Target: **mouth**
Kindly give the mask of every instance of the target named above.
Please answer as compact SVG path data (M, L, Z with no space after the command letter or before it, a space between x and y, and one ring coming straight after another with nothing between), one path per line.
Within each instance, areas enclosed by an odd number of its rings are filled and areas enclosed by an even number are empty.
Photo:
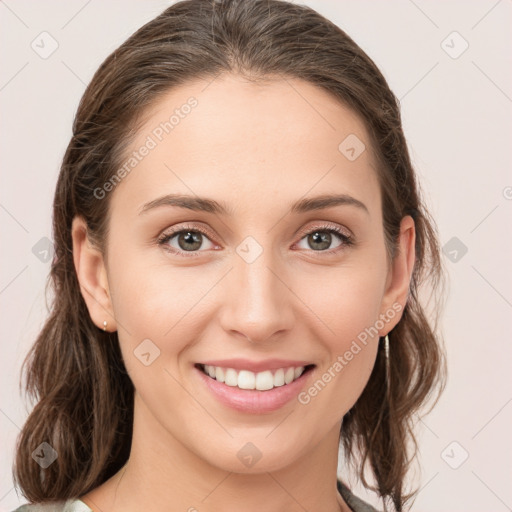
M249 370L240 370L210 365L206 365L201 363L196 363L195 367L201 371L210 378L231 387L236 387L243 390L249 390L266 391L271 390L277 387L287 386L294 382L303 375L311 371L315 366L313 363L305 366L292 366L257 372L253 372Z
M310 364L269 369L258 372L253 372L248 370L227 368L197 363L194 366L194 373L199 382L199 387L223 406L240 412L260 415L278 410L296 398L312 378L316 365Z

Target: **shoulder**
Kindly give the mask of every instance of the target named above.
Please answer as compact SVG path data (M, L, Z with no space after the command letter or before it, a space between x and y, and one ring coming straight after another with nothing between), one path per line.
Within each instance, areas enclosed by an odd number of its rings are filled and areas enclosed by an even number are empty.
M338 490L347 504L353 512L380 512L368 503L355 496L351 491L342 481L338 479L337 482L337 486Z
M26 504L19 507L12 512L93 512L85 503L78 499L71 499L66 501L57 501L44 503Z

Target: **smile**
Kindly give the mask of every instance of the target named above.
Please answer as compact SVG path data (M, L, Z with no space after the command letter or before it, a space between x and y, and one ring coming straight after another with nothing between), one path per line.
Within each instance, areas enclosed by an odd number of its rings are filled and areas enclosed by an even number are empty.
M207 394L213 397L222 405L240 412L256 414L270 413L279 409L297 397L313 373L314 364L276 368L255 372L249 370L202 364L198 363L194 365L195 374L203 384Z

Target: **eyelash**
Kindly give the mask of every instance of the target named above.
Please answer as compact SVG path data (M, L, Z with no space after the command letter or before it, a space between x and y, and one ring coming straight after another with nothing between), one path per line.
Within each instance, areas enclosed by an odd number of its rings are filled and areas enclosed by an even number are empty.
M200 256L201 251L192 251L188 252L183 251L179 251L167 245L167 242L177 235L190 231L200 233L210 239L210 233L203 228L199 228L195 226L188 226L186 225L179 229L171 232L163 233L157 240L157 244L160 246L164 246L164 249L171 253L185 257L195 257ZM342 244L336 248L322 251L310 251L313 252L327 254L332 254L351 246L355 244L354 238L344 233L341 229L336 226L328 225L320 225L300 234L301 236L299 241L307 236L316 232L326 232L337 235L340 239Z

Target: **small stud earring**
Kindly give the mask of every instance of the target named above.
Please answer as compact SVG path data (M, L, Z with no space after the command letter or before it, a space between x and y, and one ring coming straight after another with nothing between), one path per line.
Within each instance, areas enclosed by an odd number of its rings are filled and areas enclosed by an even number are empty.
M103 323L103 331L106 331L107 329L107 323L106 319Z

